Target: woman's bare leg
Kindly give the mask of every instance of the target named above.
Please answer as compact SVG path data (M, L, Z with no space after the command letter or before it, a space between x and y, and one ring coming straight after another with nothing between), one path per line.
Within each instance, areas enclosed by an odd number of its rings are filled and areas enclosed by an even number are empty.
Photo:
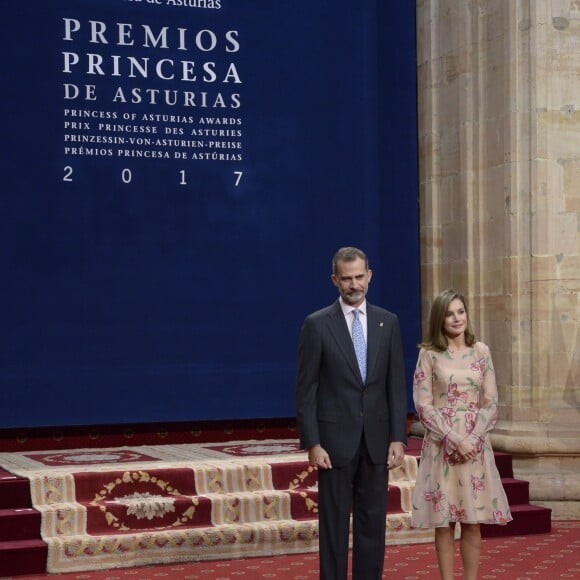
M435 528L435 544L438 563L441 580L453 580L454 556L454 551L455 547L454 542L454 524L452 524L447 527L439 527Z
M460 547L464 573L464 580L477 580L478 567L480 558L481 542L481 533L479 524L461 524L461 538Z

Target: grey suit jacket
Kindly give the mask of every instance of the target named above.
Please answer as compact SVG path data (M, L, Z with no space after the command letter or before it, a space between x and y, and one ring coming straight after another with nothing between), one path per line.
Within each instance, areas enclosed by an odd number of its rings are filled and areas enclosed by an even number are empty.
M406 442L407 399L403 353L398 319L393 313L367 303L367 377L364 385L358 366L352 340L338 299L334 304L311 314L304 321L299 340L296 391L297 420L302 449L319 443L329 454L333 466L340 467L352 459L359 445L363 431L372 461L377 464L386 462L389 441Z

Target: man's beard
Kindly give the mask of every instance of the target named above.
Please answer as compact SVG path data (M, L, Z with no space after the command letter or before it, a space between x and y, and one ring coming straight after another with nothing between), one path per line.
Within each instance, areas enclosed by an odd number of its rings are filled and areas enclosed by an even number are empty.
M358 302L360 302L365 297L366 293L363 291L359 291L357 292L350 293L344 295L343 298L348 304L352 304Z

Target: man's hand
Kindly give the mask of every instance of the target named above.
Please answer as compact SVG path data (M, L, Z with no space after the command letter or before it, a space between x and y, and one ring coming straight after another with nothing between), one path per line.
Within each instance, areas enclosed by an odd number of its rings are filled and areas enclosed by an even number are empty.
M320 445L316 445L309 448L308 451L308 455L309 463L312 467L316 467L320 469L331 469L332 467L329 455Z
M393 469L398 467L402 464L405 453L405 448L402 442L391 442L389 446L387 458L387 465L388 469Z

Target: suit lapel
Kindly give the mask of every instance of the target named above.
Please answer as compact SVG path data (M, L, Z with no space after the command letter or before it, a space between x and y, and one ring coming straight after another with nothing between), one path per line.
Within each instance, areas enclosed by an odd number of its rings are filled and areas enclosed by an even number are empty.
M362 385L362 379L358 365L351 336L349 334L347 324L339 302L337 300L329 316L329 329L343 353L345 360Z
M367 381L371 377L374 370L379 351L379 347L381 343L382 334L385 330L383 321L374 307L367 302Z

